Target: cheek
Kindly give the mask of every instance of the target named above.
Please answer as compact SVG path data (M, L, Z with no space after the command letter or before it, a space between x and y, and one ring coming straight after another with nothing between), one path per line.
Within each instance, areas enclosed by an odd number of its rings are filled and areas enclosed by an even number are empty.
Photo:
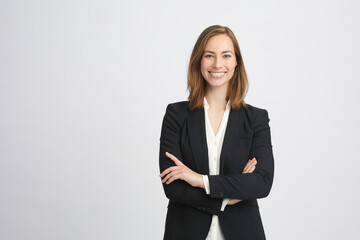
M204 73L207 71L208 65L206 61L202 60L201 63L201 72Z
M206 61L207 60L203 59L201 61L201 67L205 67L206 65Z
M234 70L237 64L236 65L236 61L229 61L227 64L228 69L233 70Z

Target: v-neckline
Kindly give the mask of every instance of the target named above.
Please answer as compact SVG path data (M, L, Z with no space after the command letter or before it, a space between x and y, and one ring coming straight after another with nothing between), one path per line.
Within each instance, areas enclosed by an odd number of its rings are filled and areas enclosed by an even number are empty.
M208 108L206 111L206 116L207 114L206 118L208 122L208 124L210 127L210 131L213 137L216 138L217 138L218 134L222 128L222 126L223 124L226 111L226 109L223 113L221 121L218 129L215 135L213 128L213 127L211 123L208 111Z
M209 125L211 130L210 131L213 137L216 139L220 130L221 130L224 124L224 119L226 111L228 110L230 114L230 109L228 109L229 99L226 105L225 109L222 115L221 121L218 129L215 136L215 134L210 120L210 118L208 112L210 107L207 101L205 95L204 97L204 104L208 106L206 108L204 105L204 109L207 116L206 116L208 124Z

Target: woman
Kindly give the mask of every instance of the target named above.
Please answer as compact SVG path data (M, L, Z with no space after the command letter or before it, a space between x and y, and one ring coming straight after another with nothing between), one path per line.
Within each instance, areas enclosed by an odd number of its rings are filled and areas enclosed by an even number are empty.
M248 88L248 83L243 61L238 43L232 31L227 27L216 25L209 27L202 32L197 41L192 52L188 72L188 88L190 93L187 101L172 103L167 106L161 129L159 161L162 181L165 193L169 201L165 227L164 239L179 239L183 240L196 239L240 239L244 240L251 239L257 240L266 239L258 206L257 199L268 196L273 183L274 163L272 149L268 114L266 110L245 103L244 99Z

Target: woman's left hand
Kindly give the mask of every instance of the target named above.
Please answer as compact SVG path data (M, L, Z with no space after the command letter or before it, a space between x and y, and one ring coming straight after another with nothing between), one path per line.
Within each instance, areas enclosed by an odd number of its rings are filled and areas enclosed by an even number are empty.
M169 184L175 180L180 179L185 181L191 185L191 186L196 187L205 188L202 175L195 172L189 168L185 165L173 155L167 152L166 151L166 156L170 158L177 165L168 168L161 173L160 176L162 179L162 183L166 182L166 184ZM162 177L166 175L165 179Z

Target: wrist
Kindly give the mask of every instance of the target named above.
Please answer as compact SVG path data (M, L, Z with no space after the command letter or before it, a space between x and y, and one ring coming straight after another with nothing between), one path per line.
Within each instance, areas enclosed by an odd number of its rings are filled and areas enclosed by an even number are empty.
M199 174L198 175L198 187L203 188L201 189L205 189L205 187L203 179L203 175Z

